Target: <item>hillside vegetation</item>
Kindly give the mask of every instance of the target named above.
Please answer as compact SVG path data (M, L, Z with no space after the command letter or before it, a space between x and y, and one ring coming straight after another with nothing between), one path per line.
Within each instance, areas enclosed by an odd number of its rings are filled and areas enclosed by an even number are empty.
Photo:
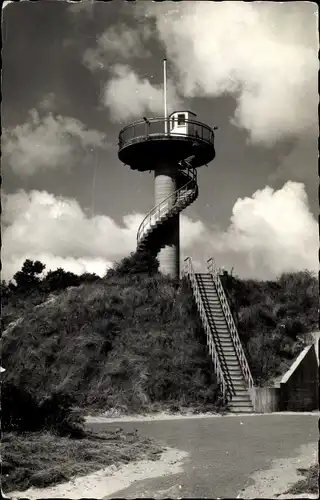
M204 410L222 409L216 382L204 335L191 292L185 283L179 283L159 274L157 261L151 256L134 254L116 265L103 279L88 274L78 277L60 269L43 276L44 265L27 260L21 271L15 275L15 283L2 283L3 306L2 319L5 330L2 340L2 363L5 368L4 383L28 390L40 400L56 392L69 395L77 407L104 409L116 408L123 412L136 412L168 408L177 409L183 406ZM240 279L225 272L222 278L256 384L263 384L271 377L284 371L309 340L307 332L318 328L318 280L309 271L282 275L277 281L267 282Z
M2 362L6 369L4 380L32 391L40 398L46 397L53 391L62 392L72 396L76 405L83 407L137 411L166 406L173 408L181 405L213 409L220 404L216 381L208 355L200 323L195 312L191 294L189 290L158 274L149 276L157 270L145 260L146 272L133 257L123 261L103 279L52 293L38 281L29 297L23 292L13 291L11 300L10 293L3 311L3 321L8 325L8 315L15 326L9 326L2 339ZM42 304L32 305L40 301L40 294L44 300ZM137 274L128 273L128 262L130 271L135 270ZM24 320L18 321L22 310Z
M308 271L302 271L294 273L284 273L276 281L243 280L226 273L221 278L225 290L227 294L235 322L247 356L254 380L258 385L263 385L273 377L284 373L292 363L293 359L313 340L310 332L319 330L319 283L315 274Z

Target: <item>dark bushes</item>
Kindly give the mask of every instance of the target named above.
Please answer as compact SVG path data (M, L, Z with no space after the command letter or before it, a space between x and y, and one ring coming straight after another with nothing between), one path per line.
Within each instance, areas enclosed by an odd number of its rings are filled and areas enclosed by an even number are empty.
M35 396L25 387L18 387L11 382L5 382L2 384L1 397L1 418L2 430L5 432L16 432L20 433L41 431L45 430L61 436L76 438L84 437L85 434L82 426L84 421L82 417L73 413L71 409L73 401L68 395L59 392L53 393L39 402Z

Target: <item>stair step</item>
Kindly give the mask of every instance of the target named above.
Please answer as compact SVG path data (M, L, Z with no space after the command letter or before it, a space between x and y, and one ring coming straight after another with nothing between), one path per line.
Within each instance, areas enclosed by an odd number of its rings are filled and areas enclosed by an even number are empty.
M238 398L243 398L247 400L249 397L249 401L251 401L250 396L251 395L248 395L247 389L246 389L242 387L240 388L236 386L233 386L234 392L235 392L235 396L240 397Z
M221 335L232 337L231 336L230 330L226 321L223 321L223 322L220 320L217 321L213 315L209 313L208 315L207 313L207 318L211 326L213 327L221 333Z
M209 319L209 324L212 329L217 332L223 337L226 338L231 338L230 332L227 327L226 325L217 324L216 322Z
M241 398L247 399L249 398L251 402L249 391L248 393L248 388L244 386L240 387L242 388L238 387L234 387L235 394L234 395L235 397L236 395L238 399Z
M230 413L241 413L243 414L254 413L253 407L241 408L234 407L229 409Z
M233 396L232 397L232 402L251 402L250 396L246 393L240 393L240 394L236 392L237 393Z
M212 308L205 308L207 313L216 321L214 322L219 322L223 324L226 324L226 320L224 315L218 311L217 311Z
M247 391L247 385L246 387L245 379L242 377L237 378L237 379L229 373L230 376L232 380L234 386L240 388L244 387Z
M211 316L215 318L217 320L224 321L224 322L226 321L225 317L220 308L221 307L216 307L210 306L206 305L208 306L205 306L206 311L211 314Z
M233 407L235 406L240 407L252 407L252 402L251 404L247 401L234 401L234 397L233 397L230 402L230 406Z
M219 338L220 341L228 342L233 344L232 339L230 333L226 330L222 330L219 328L215 327L215 325L209 322L209 326L214 337L217 338L215 337Z
M211 310L207 310L206 312L207 314L208 320L212 320L211 321L216 327L217 328L221 329L221 330L229 333L229 327L227 322L225 318L223 317L217 316L215 312Z
M215 329L223 336L227 337L227 336L231 338L230 332L229 331L226 325L219 325L217 324L209 318L208 317L209 326Z

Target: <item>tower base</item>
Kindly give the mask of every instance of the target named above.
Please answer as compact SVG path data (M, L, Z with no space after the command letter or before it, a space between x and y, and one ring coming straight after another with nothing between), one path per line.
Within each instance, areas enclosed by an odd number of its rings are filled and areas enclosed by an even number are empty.
M159 271L174 278L179 278L180 274L180 251L179 238L180 234L179 219L179 214L178 214L171 218L173 219L167 221L166 230L164 237L165 244L161 248L157 256L159 263ZM162 160L157 166L155 170L155 205L157 206L166 200L164 207L165 212L174 206L176 199L174 195L177 189L177 168L175 162L165 161Z
M179 240L180 226L179 213L168 224L168 231L166 239L166 244L160 251L157 256L159 263L159 271L163 274L168 275L173 278L178 279L180 276L180 255Z

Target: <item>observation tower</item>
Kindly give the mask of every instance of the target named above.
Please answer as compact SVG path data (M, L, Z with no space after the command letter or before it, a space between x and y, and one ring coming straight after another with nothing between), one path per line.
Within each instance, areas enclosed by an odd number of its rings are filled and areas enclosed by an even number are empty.
M215 158L214 139L214 130L207 125L196 120L196 115L190 111L175 111L168 116L166 98L166 60L164 60L164 117L152 118L146 118L132 123L121 130L119 134L118 158L132 169L140 171L154 171L154 179L155 205L150 211L140 225L137 235L137 251L150 250L158 259L160 264L159 268L161 272L175 278L180 278L180 233L179 214L192 203L196 200L198 195L197 168L207 164Z

